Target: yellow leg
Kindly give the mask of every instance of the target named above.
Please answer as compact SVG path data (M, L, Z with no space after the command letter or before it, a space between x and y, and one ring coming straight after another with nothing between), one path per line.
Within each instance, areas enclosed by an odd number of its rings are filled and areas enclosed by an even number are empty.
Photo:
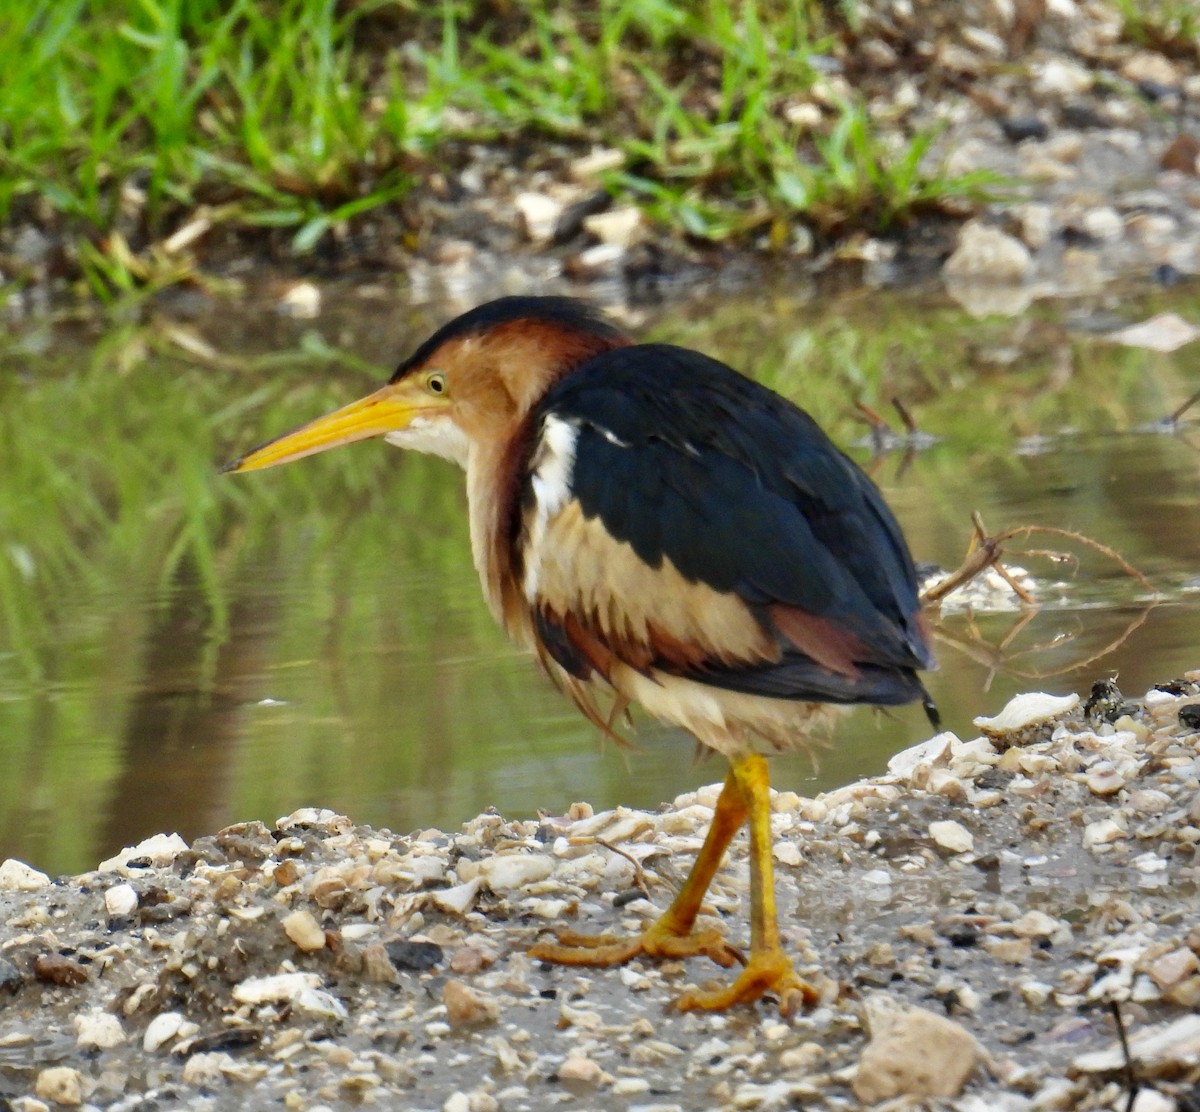
M558 943L537 943L529 953L535 959L564 964L599 966L622 964L640 955L656 958L683 958L693 956L706 956L725 967L744 960L740 952L732 946L716 930L692 931L703 900L728 845L745 820L747 810L731 769L718 799L711 825L691 871L670 907L639 936L624 939L609 935L587 935L568 930L558 932Z
M769 775L765 759L757 754L731 760L731 777L736 783L748 814L750 843L751 899L751 947L749 959L739 976L726 988L713 991L690 990L679 999L678 1006L685 1010L723 1010L739 1003L753 1002L769 992L778 997L781 1012L787 1016L802 1004L815 1002L818 993L798 975L780 943L777 918L773 872L773 841L770 828Z
M603 966L624 963L639 955L655 958L680 958L703 955L726 967L741 961L746 967L728 988L711 992L689 990L677 1003L683 1009L723 1010L738 1003L752 1002L769 992L778 996L781 1010L788 1015L797 1005L815 999L815 991L799 977L780 945L774 893L770 823L769 778L765 759L757 754L733 759L715 810L713 821L695 863L682 888L666 912L640 935L629 939L561 932L558 944L540 943L529 952L536 959L567 964ZM748 961L715 930L695 932L693 928L703 899L731 839L748 817L750 828L751 898L751 952Z

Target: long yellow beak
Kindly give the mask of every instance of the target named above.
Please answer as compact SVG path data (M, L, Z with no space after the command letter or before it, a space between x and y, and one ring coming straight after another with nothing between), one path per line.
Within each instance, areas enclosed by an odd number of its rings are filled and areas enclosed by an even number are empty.
M223 467L222 472L242 472L266 468L289 462L339 446L379 436L408 427L423 407L395 385L389 384L374 393L261 445Z

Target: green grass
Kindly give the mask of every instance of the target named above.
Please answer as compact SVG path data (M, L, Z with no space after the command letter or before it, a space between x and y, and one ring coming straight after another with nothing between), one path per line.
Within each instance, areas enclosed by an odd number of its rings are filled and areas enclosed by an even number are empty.
M1122 20L1122 35L1128 40L1142 45L1176 54L1188 54L1194 58L1200 51L1200 12L1194 0L1115 0L1117 10Z
M503 4L481 0L357 0L10 0L0 31L6 85L0 103L0 221L37 220L75 233L75 266L93 292L109 295L171 283L187 273L211 230L268 240L302 256L375 219L393 239L404 240L432 173L461 167L467 142L499 145L517 161L558 168L597 142L621 150L626 162L604 185L678 234L781 246L796 219L825 231L886 229L919 208L950 196L979 195L989 183L978 177L947 179L928 159L932 133L885 137L859 101L829 99L815 128L790 121L821 78L822 60L834 47L825 6L811 0L675 3L657 0ZM195 220L204 223L194 245L164 248L171 235Z

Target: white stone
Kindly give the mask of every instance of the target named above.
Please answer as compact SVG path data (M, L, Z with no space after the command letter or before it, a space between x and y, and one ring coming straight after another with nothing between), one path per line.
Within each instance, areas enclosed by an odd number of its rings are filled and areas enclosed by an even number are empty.
M210 1087L224 1080L224 1070L234 1065L234 1059L226 1052L200 1052L192 1055L188 1058L183 1070L183 1080L185 1084L197 1087L204 1086Z
M139 900L136 890L129 884L123 883L114 885L105 891L104 898L106 910L111 917L122 918L131 916L138 906Z
M434 905L441 910L452 914L463 915L472 907L483 884L483 880L478 876L463 883L444 890L435 890L430 893L430 898Z
M1027 247L1019 240L991 225L978 220L970 220L960 229L956 248L944 265L943 274L948 279L1002 283L1022 283L1029 275L1032 268L1032 257Z
M1094 80L1093 75L1086 67L1060 58L1051 58L1046 61L1034 64L1032 68L1033 88L1040 95L1064 98L1078 95L1090 89Z
M583 227L603 243L627 247L638 241L642 236L645 229L643 212L635 206L626 206L602 213L594 214L583 219Z
M50 879L47 875L16 859L10 858L0 863L0 891L31 891L50 885Z
M129 870L128 864L129 860L148 859L153 866L158 867L169 865L181 853L187 850L187 844L178 833L166 834L160 833L144 840L135 846L123 848L117 855L100 863L98 872L119 872L125 875L137 875L138 869Z
M235 986L232 993L234 999L240 1003L254 1005L271 1002L288 1002L293 1000L306 990L318 988L321 984L321 977L314 973L295 972L249 978Z
M972 851L974 847L973 835L957 821L951 820L931 822L928 829L929 835L936 844L950 852L959 853Z
M997 737L1021 731L1064 716L1080 706L1080 698L1076 692L1062 697L1040 692L1031 692L1014 696L1000 713L992 717L981 716L974 719L974 725L990 736Z
M1110 206L1102 206L1090 210L1084 215L1082 223L1085 232L1096 239L1104 241L1112 241L1120 238L1124 230L1124 222L1116 209Z
M517 194L513 201L523 222L527 234L531 241L538 243L546 242L552 237L564 208L562 203L545 194L525 191Z
M1017 936L1029 938L1048 937L1056 933L1060 925L1059 920L1037 909L1032 909L1013 922L1011 926L1012 933Z
M114 1015L98 1010L77 1014L73 1022L76 1033L78 1047L86 1049L110 1049L125 1043L126 1035L120 1020Z
M481 863L480 870L483 880L494 893L518 890L548 878L554 872L554 862L549 856L511 853L490 858Z

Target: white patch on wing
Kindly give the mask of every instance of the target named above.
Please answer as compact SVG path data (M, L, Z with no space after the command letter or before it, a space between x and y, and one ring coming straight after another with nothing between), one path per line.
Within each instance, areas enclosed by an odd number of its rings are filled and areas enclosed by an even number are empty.
M536 601L543 545L548 522L571 499L571 486L579 428L574 423L549 415L544 421L540 439L531 461L531 481L534 497L534 507L529 521L525 561L524 593L531 605Z
M465 433L446 415L435 417L415 417L407 428L387 433L384 438L387 443L404 448L438 456L466 468L468 455L469 443Z

